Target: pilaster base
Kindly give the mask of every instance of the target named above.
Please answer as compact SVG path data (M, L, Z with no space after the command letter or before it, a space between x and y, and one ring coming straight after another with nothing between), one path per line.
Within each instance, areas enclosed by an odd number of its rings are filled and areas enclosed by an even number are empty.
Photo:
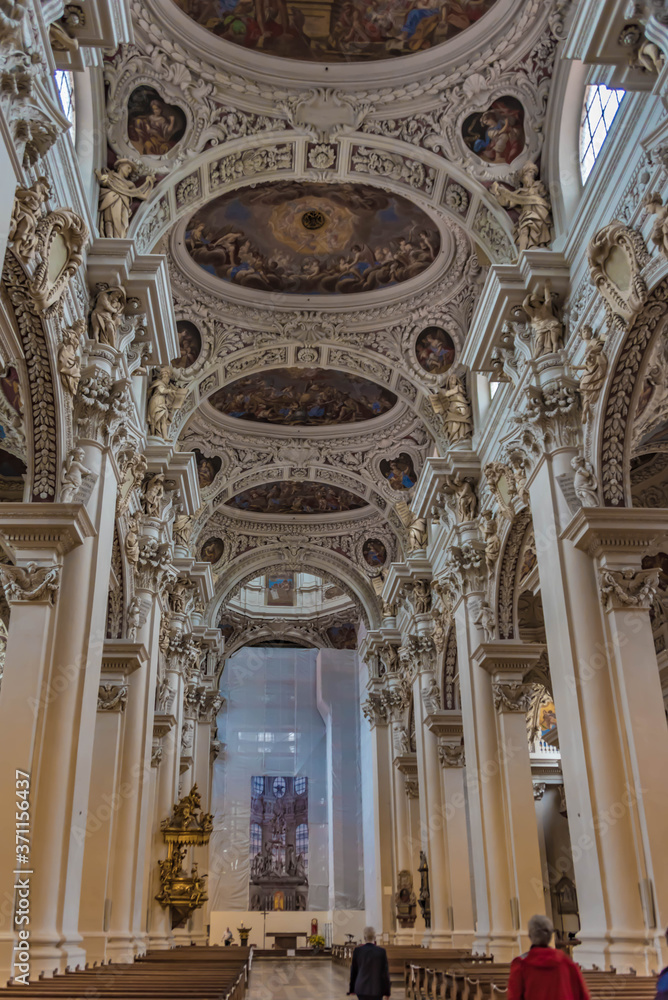
M171 934L158 933L150 933L148 937L148 950L171 950L175 945L174 939Z
M445 948L452 947L452 935L451 931L443 931L433 930L431 934L431 938L429 946L432 948Z
M397 945L412 945L414 940L414 931L409 928L399 928L394 935L394 943Z
M116 934L110 933L108 938L107 947L107 960L113 963L133 963L135 958L135 952L134 937L129 934Z
M648 975L660 971L663 965L663 956L655 941L643 933L630 931L616 933L614 930L604 936L588 934L581 932L577 935L583 944L574 949L574 958L584 969L590 969L595 966L602 970L607 970L611 967L622 973L627 973L633 970L640 975Z
M452 947L458 949L474 949L475 933L473 930L460 930L462 931L453 930L452 935Z
M201 929L201 931L196 932L191 935L191 943L198 946L208 945L208 937L205 931Z
M50 978L57 973L64 973L66 966L66 958L61 949L54 944L35 945L31 940L29 978L31 982L38 980L41 974L45 978Z
M513 935L494 934L493 931L489 938L487 952L493 956L495 962L500 963L509 963L512 959L520 954L520 947L518 937Z
M95 963L100 964L106 960L107 940L108 935L107 932L92 932L83 936L83 947L86 953L86 962L90 967Z

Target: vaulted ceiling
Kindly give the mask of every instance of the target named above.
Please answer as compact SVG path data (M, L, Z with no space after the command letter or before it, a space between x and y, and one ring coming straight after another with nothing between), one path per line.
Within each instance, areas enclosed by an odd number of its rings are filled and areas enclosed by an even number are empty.
M513 217L492 195L493 182L516 186L519 169L529 160L540 163L548 93L563 4L532 0L291 0L133 0L136 42L106 59L108 162L128 156L156 175L155 195L134 216L131 232L141 250L164 252L168 258L181 349L172 376L188 391L171 427L182 449L195 451L203 503L192 532L199 555L214 565L220 614L248 580L287 566L339 584L368 624L379 617L374 577L403 554L407 536L396 504L410 503L425 458L448 448L433 395L454 372L470 390L459 360L488 263L514 260Z

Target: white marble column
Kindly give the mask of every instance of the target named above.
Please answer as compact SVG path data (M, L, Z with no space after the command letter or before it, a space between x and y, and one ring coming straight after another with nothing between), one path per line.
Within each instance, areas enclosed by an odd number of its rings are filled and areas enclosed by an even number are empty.
M635 838L633 862L627 858L627 868L635 867L647 930L649 960L663 966L668 958L663 930L668 920L668 866L665 862L666 832L668 828L668 805L663 790L668 772L668 739L658 666L649 611L655 596L658 569L642 569L643 557L650 547L668 550L668 515L664 510L583 508L566 528L564 536L595 559L609 655L610 681L617 710L609 725L615 727L624 752L625 776L629 793L623 805L639 835Z
M634 811L629 805L636 793L616 719L622 708L610 635L603 620L599 583L594 558L563 535L572 517L559 483L572 481L571 459L576 450L570 446L540 457L530 476L529 484L554 699L558 723L563 775L581 925L578 959L584 967L612 965L622 972L632 967L643 973L661 965L655 944L657 934L647 926L639 884L644 876L630 860L636 858L639 832Z
M438 752L442 769L444 812L446 827L446 845L451 887L451 920L453 947L471 948L474 938L474 893L470 863L465 780L465 755L462 743L463 732L461 711L456 710L441 710L434 719L433 728L439 738Z
M35 805L41 761L52 751L43 736L49 714L59 713L61 691L72 681L53 671L58 621L63 614L72 615L69 602L60 603L64 566L71 554L95 533L84 506L72 504L5 503L0 506L0 533L4 546L14 559L15 567L2 567L0 576L11 613L0 700L0 754L5 766L0 770L0 786L8 817L14 817L17 786L17 770L28 774L31 848L29 869L36 872L32 848L38 833L32 811ZM13 974L12 957L17 934L11 926L15 903L17 852L15 823L8 818L0 826L0 895L3 919L0 925L0 979L5 981ZM46 956L47 962L31 969L34 978L44 966L50 971L62 964L63 957L55 940ZM37 879L34 874L30 879L31 911L41 924L45 918L55 921L55 914L37 909L33 892ZM68 775L62 774L58 786L62 793ZM79 675L78 667L72 666L71 676Z
M363 712L371 727L368 742L370 746L370 798L363 802L365 865L365 894L366 922L374 926L379 937L384 934L392 934L394 930L393 897L393 847L391 797L392 771L390 743L391 733L388 723L388 711L378 686L374 686L363 706Z
M516 895L512 886L505 841L504 795L497 732L497 724L491 677L473 660L473 653L485 638L477 623L479 604L485 597L484 559L482 549L470 549L464 566L463 561L453 560L449 578L453 586L453 610L456 625L463 733L466 750L466 775L472 862L474 871L476 930L473 946L474 951L492 954L496 961L508 961L520 953L520 934L512 915L511 900Z
M123 791L121 785L121 765L125 715L128 693L128 677L137 670L146 669L147 653L142 645L122 639L107 639L104 647L92 763L90 796L85 828L85 844L79 924L88 963L107 961L106 944L112 902L110 881L113 865L113 833Z
M444 947L452 943L449 872L447 864L444 811L437 736L427 728L426 722L430 709L429 696L433 691L434 675L433 671L436 653L431 636L427 632L411 638L402 648L401 656L413 672L413 701L415 717L417 761L420 793L420 811L422 848L428 860L431 916L431 927L425 931L423 942L434 947Z

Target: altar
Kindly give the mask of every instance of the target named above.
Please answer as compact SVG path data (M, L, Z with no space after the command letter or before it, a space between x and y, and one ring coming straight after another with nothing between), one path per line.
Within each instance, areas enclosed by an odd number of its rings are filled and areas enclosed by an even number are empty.
M295 932L287 931L266 932L266 937L270 938L274 938L274 948L282 950L293 950L297 948L297 938L303 938L307 939L310 935L310 931L299 931Z

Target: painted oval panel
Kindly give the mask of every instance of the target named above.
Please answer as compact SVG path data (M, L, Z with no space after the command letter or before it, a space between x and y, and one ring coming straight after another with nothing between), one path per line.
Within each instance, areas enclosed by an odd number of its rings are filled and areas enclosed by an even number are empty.
M397 401L397 397L391 392L362 377L325 369L286 368L266 371L240 379L217 391L209 398L209 402L223 414L245 420L286 425L317 426L358 422L379 416L388 411Z
M416 355L418 362L423 369L431 374L443 374L451 367L455 359L455 345L450 335L440 327L433 326L426 328L418 335L415 346Z
M333 0L275 0L270 5L264 0L176 0L177 4L186 14L220 38L254 51L291 59L327 63L381 60L427 50L446 41L470 27L492 8L496 0Z
M486 162L497 164L510 164L523 151L525 144L524 119L524 108L519 100L509 95L495 100L485 111L469 115L462 124L462 135L466 144L473 153Z
M412 459L408 453L401 453L397 456L392 458L382 460L380 463L380 471L393 490L399 491L411 489L417 483L417 475L415 471Z
M197 360L201 352L202 341L200 333L194 323L186 320L177 321L177 331L179 343L179 356L171 361L172 367L182 369L190 368Z
M440 234L434 221L415 205L399 195L358 184L323 184L286 181L259 185L221 195L192 216L185 231L185 246L192 259L208 273L243 288L308 295L361 293L385 288L405 281L422 273L436 258L441 245Z
M281 481L251 488L227 500L226 505L242 511L269 514L315 514L338 513L367 507L367 502L344 489L332 485L307 481Z
M141 155L163 156L170 152L184 135L186 126L185 113L178 106L166 103L155 89L149 86L140 86L133 91L128 100L128 139Z
M201 546L200 555L200 560L213 564L217 563L223 554L224 548L223 540L219 537L214 536L207 539Z
M339 625L333 626L327 629L327 634L334 648L341 649L355 649L357 646L357 626L353 623L344 623Z
M384 544L378 539L371 538L364 542L362 551L363 557L367 564L373 568L379 568L385 565L387 558L387 552Z
M199 449L194 449L198 475L198 480L200 489L205 489L212 484L222 464L222 459L218 456L211 457L203 455Z

